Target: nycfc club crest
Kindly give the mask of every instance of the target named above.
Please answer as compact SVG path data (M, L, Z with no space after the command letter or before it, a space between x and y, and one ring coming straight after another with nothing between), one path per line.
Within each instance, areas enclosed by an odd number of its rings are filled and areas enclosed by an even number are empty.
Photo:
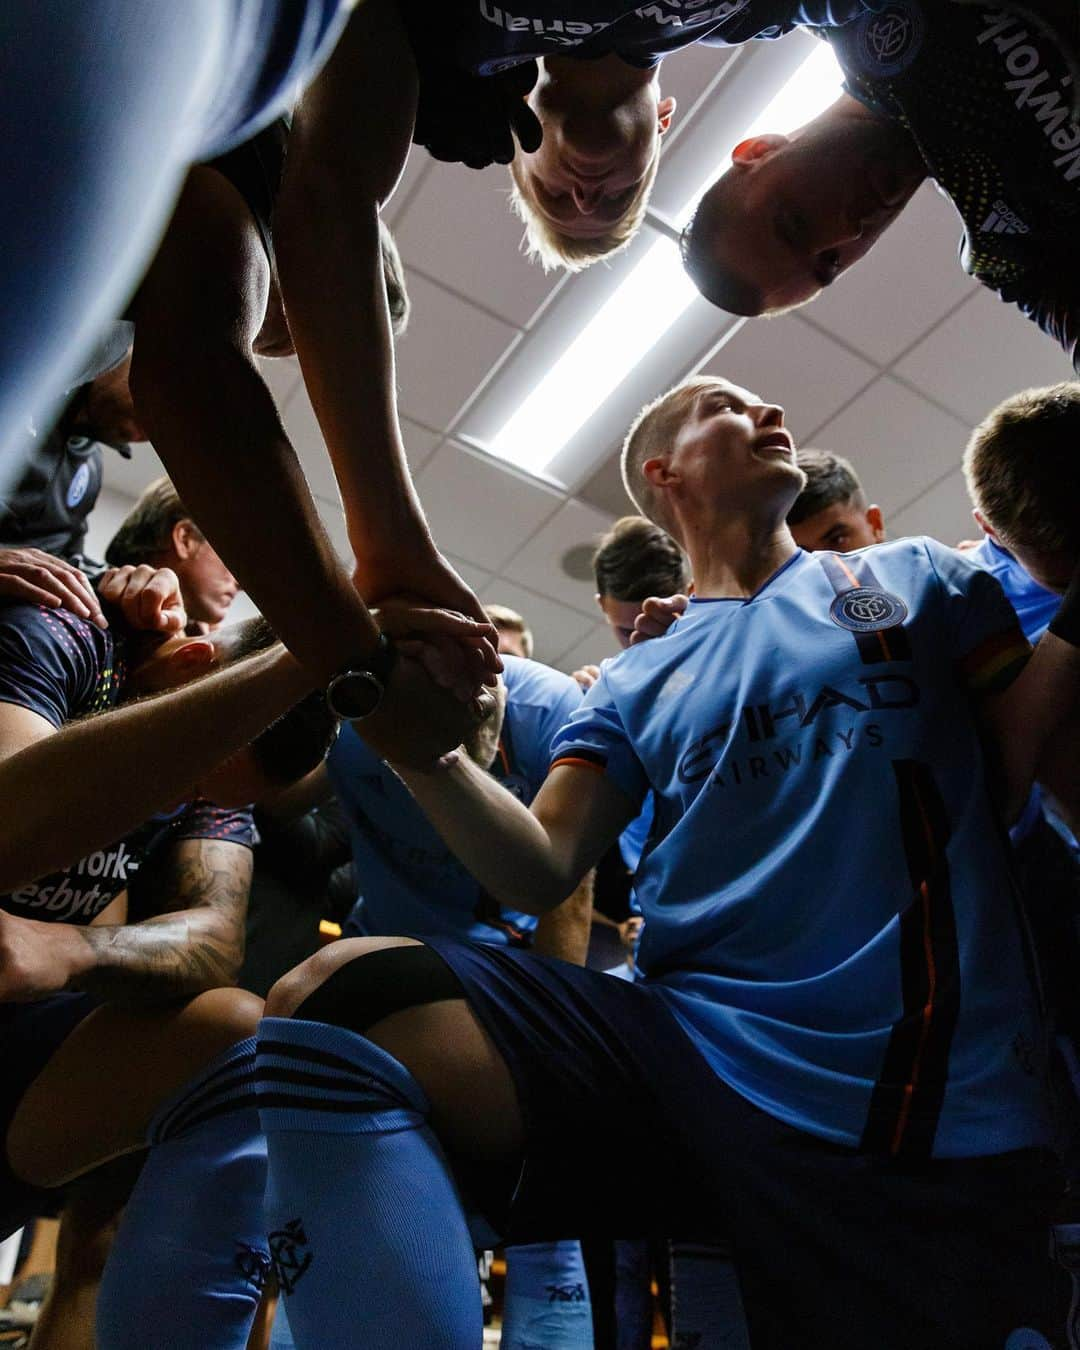
M835 624L850 631L858 633L875 632L891 628L904 622L908 614L907 607L901 599L887 592L867 587L858 587L837 596L830 607L829 616Z
M914 59L922 45L925 24L918 0L899 0L901 2L888 4L876 12L866 14L857 24L855 43L858 57L863 70L870 76L893 76L904 70Z
M91 473L88 464L82 463L76 470L70 482L66 496L66 504L69 509L73 509L79 505L83 499L89 486Z

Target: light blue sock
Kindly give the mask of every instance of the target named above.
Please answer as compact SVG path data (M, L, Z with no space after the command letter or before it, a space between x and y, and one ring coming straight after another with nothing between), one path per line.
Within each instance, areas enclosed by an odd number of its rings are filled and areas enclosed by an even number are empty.
M105 1270L97 1306L97 1346L108 1350L243 1350L270 1265L261 1210L266 1171L266 1153L254 1101L254 1038L232 1047L161 1110L151 1126L149 1155L126 1209Z
M293 1338L299 1350L347 1350L351 1347L398 1346L429 1350L467 1350L482 1343L482 1317L475 1255L458 1195L438 1143L426 1123L429 1107L421 1087L403 1065L364 1037L332 1025L295 1019L265 1018L259 1027L257 1057L260 1114L267 1139L269 1172L266 1202L270 1249Z
M501 1350L593 1350L592 1315L588 1287L580 1245L576 1240L507 1247L506 1252L507 1273Z

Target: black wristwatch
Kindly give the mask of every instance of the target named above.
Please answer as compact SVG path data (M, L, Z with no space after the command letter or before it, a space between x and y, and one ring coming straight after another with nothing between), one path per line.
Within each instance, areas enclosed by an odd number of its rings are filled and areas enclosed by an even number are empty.
M363 665L357 665L343 670L331 679L325 691L326 703L332 713L343 720L352 721L361 720L373 714L381 703L389 677L397 658L396 649L386 635L382 634L375 650Z

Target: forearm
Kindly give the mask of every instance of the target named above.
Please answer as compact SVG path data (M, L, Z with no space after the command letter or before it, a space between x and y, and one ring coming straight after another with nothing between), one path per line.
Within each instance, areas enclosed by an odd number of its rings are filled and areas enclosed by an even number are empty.
M1080 691L1080 649L1048 632L1042 638L1024 669L1013 683L995 702L991 743L992 769L1001 809L1007 824L1018 818L1044 762L1055 753L1054 739L1074 716Z
M208 910L161 915L139 924L76 928L82 947L80 966L67 987L96 994L106 1000L127 1006L147 1006L169 1002L217 987L235 985L243 957L244 929Z
M182 355L154 345L158 335L151 335L138 351L132 378L139 412L189 512L288 647L324 684L337 672L366 657L377 637L375 626L327 536L296 455L283 430L271 394L249 358L228 340L205 342L196 353ZM267 548L267 539L287 543L287 565L281 547Z
M398 553L404 543L427 537L422 512L410 480L397 419L393 346L379 243L378 212L396 182L407 157L415 112L416 71L394 0L369 0L357 10L325 73L305 95L294 119L283 183L275 215L275 236L279 273L291 331L309 393L335 469L345 509L350 539L359 564Z
M584 965L588 949L593 910L593 875L591 871L564 902L540 917L532 948L536 954L554 957L579 965Z
M527 808L485 771L459 752L453 764L426 774L394 766L425 813L462 864L500 904L529 913L544 914L565 900L580 882L583 870L575 875L572 861L560 858L546 830Z
M0 893L18 888L118 839L154 814L187 797L195 784L228 755L243 747L308 691L311 681L293 659L278 647L187 686L69 725L0 762L0 801L7 807L0 859Z

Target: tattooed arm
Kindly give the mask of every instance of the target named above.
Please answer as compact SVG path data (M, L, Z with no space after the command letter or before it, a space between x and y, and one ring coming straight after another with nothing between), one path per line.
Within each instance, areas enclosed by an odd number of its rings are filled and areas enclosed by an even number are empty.
M210 988L235 984L243 954L246 910L252 872L252 852L241 844L211 839L184 840L175 845L169 866L161 868L161 892L170 910L136 924L79 927L67 924L44 923L0 912L0 1000L27 1001L61 990L84 990L128 1007L166 1003Z

